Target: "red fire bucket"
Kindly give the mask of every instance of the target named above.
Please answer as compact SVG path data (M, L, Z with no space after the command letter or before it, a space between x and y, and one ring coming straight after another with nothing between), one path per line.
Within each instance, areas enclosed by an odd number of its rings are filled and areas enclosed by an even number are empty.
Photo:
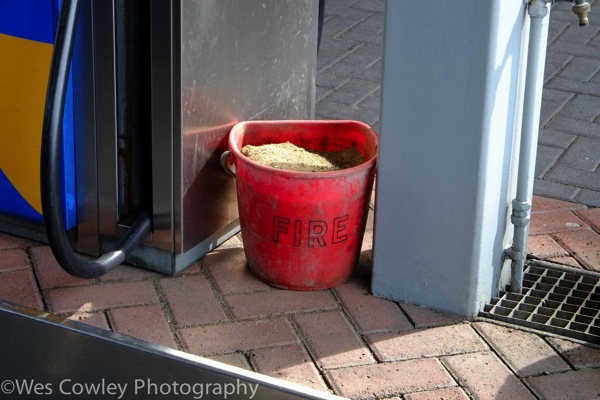
M330 288L343 283L349 279L358 261L368 212L369 202L374 180L378 139L374 131L366 124L356 121L249 121L236 124L229 135L230 163L235 164L238 202L241 231L247 263L251 271L266 283L281 288L295 290L316 290ZM287 141L304 149L318 151L341 151L355 146L361 153L365 161L356 167L330 172L297 172L273 168L256 163L241 153L242 146L283 143Z

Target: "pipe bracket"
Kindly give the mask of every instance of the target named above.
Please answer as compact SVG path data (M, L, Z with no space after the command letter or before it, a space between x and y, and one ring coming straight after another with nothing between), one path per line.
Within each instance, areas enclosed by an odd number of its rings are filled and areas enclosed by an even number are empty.
M544 0L533 0L528 3L527 11L530 17L533 18L544 18L548 13L547 2Z
M510 247L506 249L505 248L504 253L507 257L513 261L518 262L526 259L526 253L524 252L517 251L513 248L515 247Z
M512 224L519 227L523 227L529 225L530 221L530 217L531 203L514 200L512 202L512 209L511 220Z

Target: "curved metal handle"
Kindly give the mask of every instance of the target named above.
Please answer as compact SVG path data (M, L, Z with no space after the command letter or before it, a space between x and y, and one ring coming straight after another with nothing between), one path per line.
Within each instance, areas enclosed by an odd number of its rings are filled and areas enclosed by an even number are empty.
M220 158L220 163L222 168L227 174L228 175L234 178L236 178L236 174L233 170L228 167L227 162L232 152L228 151L224 151L226 152L223 152Z

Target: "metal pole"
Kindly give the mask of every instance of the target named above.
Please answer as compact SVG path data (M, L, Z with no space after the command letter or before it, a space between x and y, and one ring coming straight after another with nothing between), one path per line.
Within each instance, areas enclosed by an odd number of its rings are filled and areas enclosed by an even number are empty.
M523 268L525 263L530 220L531 204L533 193L533 181L539 129L539 106L536 110L536 100L540 98L542 85L538 84L538 77L543 76L545 55L545 43L542 43L541 36L543 24L543 19L548 13L547 4L541 0L533 0L528 5L528 13L530 17L530 25L529 42L525 83L523 112L516 196L512 203L512 209L511 222L515 225L512 248L508 251L512 260L512 270L510 291L520 293L522 290Z

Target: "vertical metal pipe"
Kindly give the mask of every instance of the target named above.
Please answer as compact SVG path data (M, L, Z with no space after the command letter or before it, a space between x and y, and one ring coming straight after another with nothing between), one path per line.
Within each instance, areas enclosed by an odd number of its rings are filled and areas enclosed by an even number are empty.
M545 55L545 44L541 39L542 35L543 19L549 12L546 3L541 0L532 0L528 6L528 13L530 17L530 26L524 96L523 112L518 169L516 196L512 203L512 209L511 222L515 225L512 248L510 252L512 260L511 291L518 293L522 292L523 269L526 256L533 191L533 182L539 127L539 106L537 102L541 95L542 86L537 79L543 76Z

